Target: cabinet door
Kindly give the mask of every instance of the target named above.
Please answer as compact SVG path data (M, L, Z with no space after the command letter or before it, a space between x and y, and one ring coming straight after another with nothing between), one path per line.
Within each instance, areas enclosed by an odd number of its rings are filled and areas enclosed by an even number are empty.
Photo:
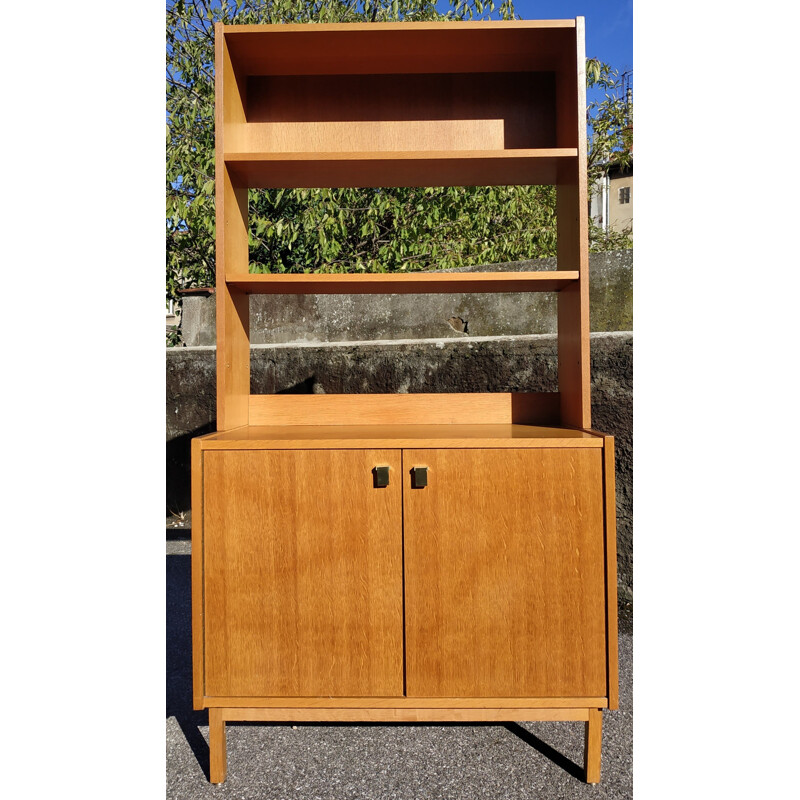
M222 450L205 452L203 461L205 690L207 696L328 696L401 695L403 690L401 458L398 450L319 450L297 451ZM376 488L372 470L377 465L390 465L389 486Z
M422 697L586 697L606 695L604 544L601 449L556 448L505 450L407 450L403 452L404 486L407 695ZM416 466L428 466L427 487L411 489L410 469Z

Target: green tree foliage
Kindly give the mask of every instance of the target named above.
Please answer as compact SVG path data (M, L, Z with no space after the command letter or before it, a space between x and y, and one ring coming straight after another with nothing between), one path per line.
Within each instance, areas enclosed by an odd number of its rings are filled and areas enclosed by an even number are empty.
M251 191L249 197L251 272L389 272L423 270L555 255L555 190L550 186L316 189ZM505 19L514 18L513 1L451 0L451 10L441 15L430 0L320 0L311 3L294 0L244 0L238 3L177 0L167 7L167 298L177 298L178 288L214 284L214 68L213 23L240 24L254 23L461 20L489 18L492 13Z

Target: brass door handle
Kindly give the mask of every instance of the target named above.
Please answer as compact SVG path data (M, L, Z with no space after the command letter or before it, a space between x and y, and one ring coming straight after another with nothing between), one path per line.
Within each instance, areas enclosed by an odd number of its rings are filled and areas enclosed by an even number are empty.
M411 470L411 480L412 488L418 489L426 487L428 484L428 467L413 467Z
M374 488L383 488L389 486L389 474L390 466L375 466L372 471L373 475L373 482Z

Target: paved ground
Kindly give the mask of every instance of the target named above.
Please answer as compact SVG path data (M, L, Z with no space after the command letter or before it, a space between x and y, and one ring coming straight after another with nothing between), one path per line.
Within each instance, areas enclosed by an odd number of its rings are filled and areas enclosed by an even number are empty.
M582 779L584 722L505 724L370 725L364 724L228 724L228 780L219 787L207 783L207 714L191 710L190 598L189 542L182 538L167 539L167 785L166 797L172 800L207 798L322 800L432 800L526 798L612 798L619 800L632 797L632 639L629 620L621 620L620 651L620 710L604 713L602 780L598 786L588 786ZM173 538L186 535L176 530L167 533Z

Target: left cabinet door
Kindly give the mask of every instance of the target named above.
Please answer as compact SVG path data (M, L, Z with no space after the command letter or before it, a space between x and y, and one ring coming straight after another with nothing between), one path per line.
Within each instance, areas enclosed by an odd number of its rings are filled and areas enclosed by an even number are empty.
M221 697L398 696L403 694L402 498L400 450L206 450L203 461L203 558L205 695ZM372 468L389 466L389 484L380 487Z

